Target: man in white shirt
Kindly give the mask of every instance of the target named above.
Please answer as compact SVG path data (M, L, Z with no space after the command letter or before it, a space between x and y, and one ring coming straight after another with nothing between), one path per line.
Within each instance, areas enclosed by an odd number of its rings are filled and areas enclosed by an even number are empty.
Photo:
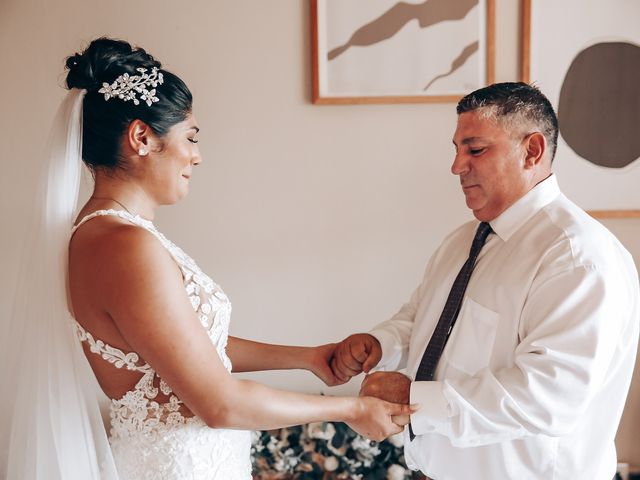
M381 370L366 376L360 393L419 406L405 431L405 456L408 466L436 479L572 479L609 480L614 477L616 465L614 439L630 383L637 347L640 316L638 275L630 255L609 231L561 194L552 167L558 133L557 118L550 103L537 88L521 83L502 83L477 90L458 102L458 125L453 138L456 152L451 171L459 176L466 203L478 221L487 222L492 229L477 258L457 314L442 353L437 353L432 381L415 378L425 351L436 329L454 281L466 259L479 222L469 222L450 234L429 260L422 283L397 314L368 333L351 335L337 346L332 362L334 373L343 381L374 366Z

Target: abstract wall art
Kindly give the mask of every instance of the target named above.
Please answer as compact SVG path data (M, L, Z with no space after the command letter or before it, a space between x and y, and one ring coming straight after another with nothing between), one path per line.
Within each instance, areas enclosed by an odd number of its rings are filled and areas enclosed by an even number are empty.
M494 0L420 0L408 1L386 0L311 0L313 80L313 103L320 104L370 103L399 103L455 101L465 94L492 82L494 73Z
M582 207L601 217L640 217L640 0L565 0L561 1L523 0L522 78L535 83L550 99L557 111L560 127L560 135L554 168L565 193Z

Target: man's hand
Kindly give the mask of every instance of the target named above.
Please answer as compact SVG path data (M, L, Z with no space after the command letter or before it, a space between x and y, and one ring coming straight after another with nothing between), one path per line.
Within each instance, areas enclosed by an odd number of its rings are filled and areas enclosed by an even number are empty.
M403 374L398 372L376 372L366 376L361 386L359 396L371 396L379 398L388 402L399 404L409 404L411 380ZM410 423L410 415L395 416L391 419L400 426Z
M350 378L363 372L368 373L371 368L375 367L382 357L382 353L380 345L377 339L369 334L355 334L348 337L341 342L337 344L331 364L332 371L337 378L343 383L347 382Z
M361 386L359 396L373 396L392 403L405 404L409 404L410 398L410 392L411 380L403 374L398 372L376 372L366 376Z

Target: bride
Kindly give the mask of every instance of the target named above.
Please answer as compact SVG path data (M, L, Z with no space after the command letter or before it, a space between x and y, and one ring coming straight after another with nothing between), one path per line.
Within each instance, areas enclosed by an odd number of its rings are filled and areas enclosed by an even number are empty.
M7 479L105 479L251 479L250 430L274 428L317 421L343 421L368 438L380 440L403 429L393 421L412 413L409 406L388 403L372 397L323 397L276 390L251 381L237 379L229 373L270 369L307 368L330 385L338 382L329 368L333 344L310 348L269 345L227 336L232 305L223 291L189 256L157 230L152 222L157 206L177 203L188 193L189 182L202 160L198 148L198 124L193 114L191 93L183 82L142 49L121 41L103 38L92 41L86 50L67 59L69 92L58 118L43 206L43 220L35 227L33 255L21 287L30 291L17 306L5 335L4 380L13 393L3 398L3 470ZM78 190L80 156L95 178L94 192L72 223ZM110 401L110 442L106 441L89 381L95 379Z

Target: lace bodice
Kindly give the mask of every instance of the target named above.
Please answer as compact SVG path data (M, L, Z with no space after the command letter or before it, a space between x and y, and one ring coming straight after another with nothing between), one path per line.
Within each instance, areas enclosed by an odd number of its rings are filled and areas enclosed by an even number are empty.
M233 453L233 442L223 437L238 434L230 431L209 429L200 418L187 414L182 402L173 392L170 386L159 377L150 365L146 363L134 352L124 352L97 339L74 319L73 324L79 340L87 344L91 352L98 354L117 368L125 368L143 374L135 386L120 398L111 400L110 410L111 424L110 440L117 458L119 448L121 461L130 472L129 478L182 478L185 474L184 465L166 458L172 455L171 450L175 448L177 431L189 438L179 440L180 449L184 449L184 442L193 441L199 448L204 444L202 438L194 440L194 435L209 438L215 434L215 439L211 440L218 448L217 457L224 458ZM226 369L230 372L232 365L226 353L231 310L231 303L220 287L209 278L184 251L170 241L156 229L152 222L119 210L99 210L85 217L73 228L72 235L82 225L93 218L106 215L116 216L143 228L155 236L171 255L179 267L182 274L185 291L203 327L214 345ZM171 447L153 463L169 462L170 469L176 476L160 476L155 469L149 475L148 459L140 462L139 453L132 446L141 442L146 444L149 438L155 439L154 452L158 450L158 440L161 436L167 441L172 437ZM222 471L218 461L207 452L200 469L212 468L216 471ZM247 458L243 460L241 472L247 471L248 451L247 446ZM187 478L219 478L215 476L206 475L201 477L190 474ZM194 464L193 454L191 450L189 464ZM235 475L231 478L247 478Z

